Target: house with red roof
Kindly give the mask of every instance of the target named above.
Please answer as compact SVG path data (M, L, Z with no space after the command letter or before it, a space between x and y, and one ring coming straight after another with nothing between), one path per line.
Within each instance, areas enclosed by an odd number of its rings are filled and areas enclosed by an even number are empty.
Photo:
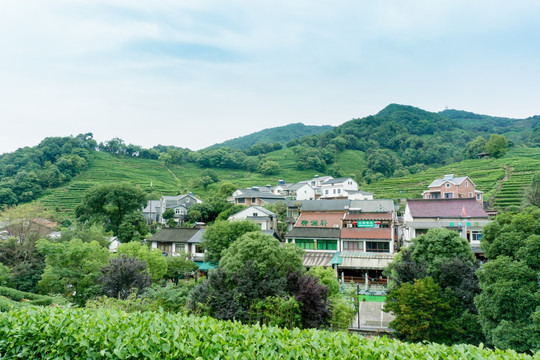
M474 198L481 204L483 204L483 192L476 189L476 186L468 176L457 177L453 174L447 174L440 179L436 179L429 185L427 190L422 193L422 198L427 199L442 199L465 198Z
M404 245L408 246L413 238L425 233L432 228L445 228L458 231L462 237L468 240L476 254L481 256L480 241L483 229L490 221L488 215L484 210L481 204L474 198L455 198L451 199L408 199L403 219L403 235Z

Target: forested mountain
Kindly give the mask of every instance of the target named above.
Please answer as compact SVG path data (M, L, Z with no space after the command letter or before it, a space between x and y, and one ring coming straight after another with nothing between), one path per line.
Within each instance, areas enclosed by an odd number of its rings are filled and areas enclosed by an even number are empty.
M56 208L55 202L69 201L58 206L62 209L71 208L80 197L79 192L99 183L113 181L129 181L141 185L163 179L163 192L168 195L174 188L176 192L195 191L205 193L221 182L228 181L240 186L275 183L279 178L290 182L303 180L317 174L354 177L364 189L397 198L395 186L389 191L379 191L376 184L392 179L406 179L415 174L424 174L426 170L454 164L470 159L461 169L479 167L490 173L485 179L495 195L493 179L497 182L514 169L522 175L519 189L530 180L540 143L540 115L524 119L498 118L455 110L446 110L439 113L430 112L410 106L391 104L375 115L351 120L326 132L289 140L285 145L277 141L285 138L254 136L263 133L270 134L275 131L281 134L293 133L293 129L307 129L303 124L292 124L287 127L268 129L252 135L260 140L269 139L274 142L262 142L243 149L221 146L194 151L177 146L157 145L150 149L131 144L125 144L122 139L116 138L97 144L90 133L73 137L47 138L35 147L28 147L0 156L0 208L32 201L49 193L47 204ZM474 165L477 153L490 152L493 158L503 160L486 167L485 163ZM510 204L516 205L519 190L514 190ZM409 197L425 184L417 182ZM119 169L126 167L119 178L112 176ZM509 148L515 158L503 157ZM83 179L83 183L73 182L72 178ZM133 179L127 175L133 167ZM56 187L62 189L57 197ZM515 151L520 149L533 151Z
M332 129L334 126L326 125L321 126L309 125L305 125L302 123L294 123L288 125L266 129L247 135L226 141L222 143L213 145L206 149L213 149L221 147L229 147L235 149L248 149L256 144L265 143L273 144L274 143L279 143L283 145L292 140L310 135L315 135L323 133Z

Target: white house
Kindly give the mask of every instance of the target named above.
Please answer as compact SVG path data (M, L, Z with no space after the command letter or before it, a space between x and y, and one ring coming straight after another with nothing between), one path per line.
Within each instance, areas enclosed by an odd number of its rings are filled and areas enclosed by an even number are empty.
M272 189L272 193L283 196L289 200L315 200L315 188L309 184L305 182L293 183L285 183L281 180L279 184Z
M340 198L348 198L348 191L352 191L354 192L358 191L358 184L355 180L350 177L343 177L345 178L330 179L326 181L321 184L321 199Z
M247 219L253 221L259 225L263 231L266 230L277 230L277 215L273 212L261 206L254 205L247 208L235 214L231 215L228 219L230 221L239 220L243 220Z

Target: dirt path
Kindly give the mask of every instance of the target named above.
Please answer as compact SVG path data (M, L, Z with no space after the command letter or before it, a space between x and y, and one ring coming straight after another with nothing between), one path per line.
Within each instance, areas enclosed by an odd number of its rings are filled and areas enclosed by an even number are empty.
M495 190L492 196L490 202L491 207L495 201L497 193L501 190L505 182L510 178L514 168L506 165L504 166L505 170L505 174L503 178L497 183Z

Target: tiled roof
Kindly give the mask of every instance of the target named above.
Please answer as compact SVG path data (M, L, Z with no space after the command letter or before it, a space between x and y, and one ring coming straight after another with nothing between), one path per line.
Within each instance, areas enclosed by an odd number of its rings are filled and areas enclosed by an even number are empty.
M481 204L474 199L467 198L467 199L407 199L407 205L413 218L448 218L473 217L488 218L488 214L483 209Z
M394 210L394 204L393 200L387 199L379 199L375 200L350 200L349 210L359 209L363 212L369 213L380 212L390 212Z
M47 219L41 218L34 218L33 221L34 223L39 224L52 229L53 228L57 226L58 224L57 222L53 222Z
M392 214L390 213L362 213L358 214L348 214L345 216L345 220L391 220L392 218Z
M343 218L346 212L302 212L300 216L296 222L295 227L326 227L330 228L335 227L341 227ZM326 224L321 224L321 221L326 221Z
M327 238L330 239L338 239L340 235L340 229L336 228L300 228L294 227L288 234L287 232L286 238L292 238L323 239Z
M304 212L305 211L344 211L349 204L349 200L306 200L302 201L295 201L302 204L300 209Z
M342 228L340 237L343 239L385 239L392 240L392 230L389 228Z
M193 235L189 240L188 243L201 243L203 240L203 236L206 230L205 228L201 228L203 229L198 229L198 232Z
M343 183L347 181L352 180L352 178L350 177L344 177L340 178L331 179L324 181L325 182L321 184L323 185L330 185L334 184Z
M445 183L445 182L449 182L455 185L459 185L468 178L467 176L461 177L455 177L454 174L447 174L449 175L445 175L442 179L437 179L432 182L428 187L439 187ZM470 179L468 180L472 183Z
M146 206L143 210L144 213L157 212L157 209L160 208L160 200L149 200Z
M274 199L285 200L285 197L284 197L280 195L273 194L269 192L250 189L239 189L242 193L233 197L235 198L253 198L270 199Z
M150 238L149 237L148 241L152 241L174 243L186 243L201 229L191 228L166 228L162 229Z

